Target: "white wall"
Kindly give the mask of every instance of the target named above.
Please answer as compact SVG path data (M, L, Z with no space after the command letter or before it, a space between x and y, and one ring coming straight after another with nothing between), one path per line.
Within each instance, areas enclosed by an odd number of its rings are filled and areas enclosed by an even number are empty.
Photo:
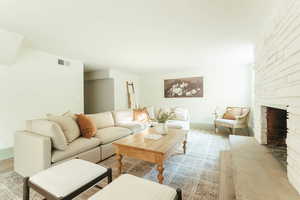
M266 25L264 32L257 43L256 50L255 79L255 102L254 106L255 110L254 121L254 125L255 137L260 143L265 144L267 143L266 125L265 111L262 107L267 106L282 108L287 109L288 113L287 126L288 126L287 143L288 154L287 158L288 164L288 177L293 186L300 192L300 175L299 171L300 165L300 91L300 66L299 62L300 58L300 0L286 0L280 2L281 4L274 4L274 13Z
M191 114L191 119L192 125L211 125L213 122L213 113L216 107L219 107L219 110L223 110L228 106L251 106L251 67L247 66L225 67L221 66L217 67L210 66L212 67L199 68L199 70L195 71L176 72L165 74L149 74L141 77L141 82L140 95L141 99L140 101L142 106L149 106L151 105L160 107L177 106L188 108ZM203 76L204 80L204 98L164 98L164 79L191 77L193 76Z
M26 119L40 118L45 116L46 113L62 113L71 110L74 112L83 112L83 63L76 61L70 61L71 65L67 67L58 65L57 62L58 57L43 52L30 49L23 49L15 64L10 66L0 66L0 89L1 93L0 104L0 109L1 113L0 120L0 149L11 147L13 146L13 135L16 130L24 129Z
M140 98L140 80L139 76L135 74L117 70L111 70L110 75L114 80L115 96L115 108L116 110L123 109L128 109L128 102L127 87L126 83L127 81L132 82L134 83L137 101L139 104Z

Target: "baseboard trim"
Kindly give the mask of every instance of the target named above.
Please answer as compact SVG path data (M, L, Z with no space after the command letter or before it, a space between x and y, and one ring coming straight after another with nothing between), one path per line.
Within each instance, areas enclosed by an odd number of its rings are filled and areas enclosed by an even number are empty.
M3 160L8 159L13 157L14 153L12 146L11 148L1 149L0 150L0 160Z

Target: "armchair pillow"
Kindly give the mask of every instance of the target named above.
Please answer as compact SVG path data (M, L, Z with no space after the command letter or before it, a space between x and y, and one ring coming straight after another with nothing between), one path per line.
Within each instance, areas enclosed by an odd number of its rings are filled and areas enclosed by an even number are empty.
M53 121L60 125L64 133L68 143L70 143L80 136L80 131L78 126L76 122L73 118L65 116L58 116L50 114L47 115L48 120Z
M237 107L228 107L224 115L223 114L223 119L234 120L237 118L235 117L242 115L242 109Z
M68 146L66 138L60 126L55 122L44 119L39 119L35 120L30 120L26 121L26 128L28 131L36 133L40 135L46 136L51 138L52 145L55 149L62 150L66 150Z

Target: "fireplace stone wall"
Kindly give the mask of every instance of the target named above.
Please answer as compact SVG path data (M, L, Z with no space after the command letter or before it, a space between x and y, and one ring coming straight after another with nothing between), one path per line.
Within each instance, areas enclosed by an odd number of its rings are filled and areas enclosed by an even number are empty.
M288 153L287 160L288 164L287 168L287 172L290 183L300 192L300 107L300 0L284 0L277 8L270 20L261 39L257 43L256 47L255 79L254 109L254 135L260 144L267 144L266 107L273 107L287 110L288 114L287 125L288 131L286 140Z

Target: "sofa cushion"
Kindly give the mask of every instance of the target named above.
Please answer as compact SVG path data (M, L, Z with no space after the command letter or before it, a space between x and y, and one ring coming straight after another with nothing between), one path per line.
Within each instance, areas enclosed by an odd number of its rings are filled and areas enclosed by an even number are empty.
M134 115L132 110L117 110L119 111L115 111L113 112L115 121L116 123L117 124L121 122L124 122L133 121Z
M101 143L101 144L105 144L110 143L116 140L129 135L133 132L129 129L121 127L107 127L109 128L99 129L97 132L95 137L99 139Z
M100 140L96 138L92 138L88 139L86 138L80 137L78 138L68 145L67 149L63 151L58 150L54 150L52 154L52 162L55 162L53 163L69 158L78 154L84 152L93 148L99 145L100 145Z
M137 122L138 121L133 121L131 122L127 122L119 123L118 126L130 129L133 133L136 133L144 130L148 125L147 123Z
M177 194L175 189L165 185L154 182L128 174L120 176L107 186L102 189L87 200L122 200L120 199L129 200L174 200Z
M99 129L104 128L111 127L115 125L113 117L111 112L102 112L104 113L90 114L86 115L89 116L94 122L98 130Z
M168 121L167 122L167 126L170 128L179 129L183 129L188 130L189 128L189 123L188 121L174 120L170 120Z
M60 126L55 122L44 119L38 119L36 120L30 120L26 121L26 128L28 131L36 133L40 135L46 136L51 138L52 146L57 149L60 150L65 150L67 147L68 146L66 138Z
M48 114L47 116L48 120L53 121L59 124L63 131L66 137L68 143L70 143L80 136L80 131L78 126L76 122L72 117L64 116L55 116L57 115Z

